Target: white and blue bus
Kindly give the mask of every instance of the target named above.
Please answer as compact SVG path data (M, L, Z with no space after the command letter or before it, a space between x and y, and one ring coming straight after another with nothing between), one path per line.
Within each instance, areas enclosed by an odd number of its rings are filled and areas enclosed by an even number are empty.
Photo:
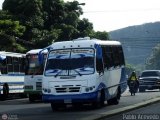
M36 100L40 100L42 97L42 79L44 66L44 62L47 55L47 50L45 50L41 53L42 55L43 59L44 58L42 63L39 62L38 56L39 52L43 51L41 50L43 49L35 49L28 51L26 54L26 62L25 62L26 64L24 84L24 92L28 95L29 99L30 102L34 102Z
M53 110L63 106L63 107L67 104L71 104L76 105L82 103L90 103L94 106L103 106L106 100L109 104L118 104L122 93L126 90L127 87L125 71L125 63L123 51L121 43L117 41L105 41L94 39L90 40L89 38L81 38L71 41L60 42L54 43L51 47L49 51L44 70L42 84L42 91L43 93L42 98L44 102L50 102Z
M6 99L9 95L10 94L23 94L24 92L24 77L25 61L25 54L10 52L0 51L0 98L2 99Z

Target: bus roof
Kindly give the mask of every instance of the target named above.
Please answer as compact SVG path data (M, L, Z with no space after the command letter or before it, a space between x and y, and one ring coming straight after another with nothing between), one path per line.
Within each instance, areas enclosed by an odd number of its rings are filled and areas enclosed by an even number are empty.
M85 47L94 47L96 45L120 45L122 44L118 41L103 40L94 39L90 40L83 38L85 39L80 38L82 39L76 39L72 41L68 41L56 42L51 45L52 48L55 49L59 49L70 48Z
M17 57L24 57L25 55L26 54L18 53L10 52L0 51L0 56L4 56Z
M44 49L33 49L29 51L25 54L37 54L42 50ZM47 53L47 50L45 50L41 53Z

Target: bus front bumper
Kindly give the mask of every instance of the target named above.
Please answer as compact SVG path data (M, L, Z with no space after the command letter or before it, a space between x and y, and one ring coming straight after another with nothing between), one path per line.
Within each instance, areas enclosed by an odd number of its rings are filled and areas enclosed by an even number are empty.
M65 104L70 103L84 102L86 103L97 101L98 91L90 93L77 94L71 95L50 95L44 94L42 95L42 99L44 102L55 103L67 103Z

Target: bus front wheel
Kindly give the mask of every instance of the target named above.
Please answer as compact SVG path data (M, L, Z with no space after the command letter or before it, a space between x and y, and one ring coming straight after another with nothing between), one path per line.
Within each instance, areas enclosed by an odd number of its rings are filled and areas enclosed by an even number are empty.
M105 104L104 105L105 99L105 92L106 91L102 90L98 93L98 100L93 102L92 101L92 106L95 108L103 107Z
M107 100L107 103L110 105L115 105L119 104L120 96L121 98L121 92L119 87L117 93L117 94L114 98Z

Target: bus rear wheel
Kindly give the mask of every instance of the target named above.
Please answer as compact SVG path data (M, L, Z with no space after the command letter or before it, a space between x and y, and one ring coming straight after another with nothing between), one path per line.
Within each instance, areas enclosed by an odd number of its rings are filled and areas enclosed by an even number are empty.
M29 101L31 102L35 102L35 96L31 94L29 94Z
M4 84L3 87L3 91L2 100L6 100L9 94L9 88L7 84Z
M29 101L31 102L35 102L36 100L40 100L41 102L42 98L42 95L40 94L29 94Z

